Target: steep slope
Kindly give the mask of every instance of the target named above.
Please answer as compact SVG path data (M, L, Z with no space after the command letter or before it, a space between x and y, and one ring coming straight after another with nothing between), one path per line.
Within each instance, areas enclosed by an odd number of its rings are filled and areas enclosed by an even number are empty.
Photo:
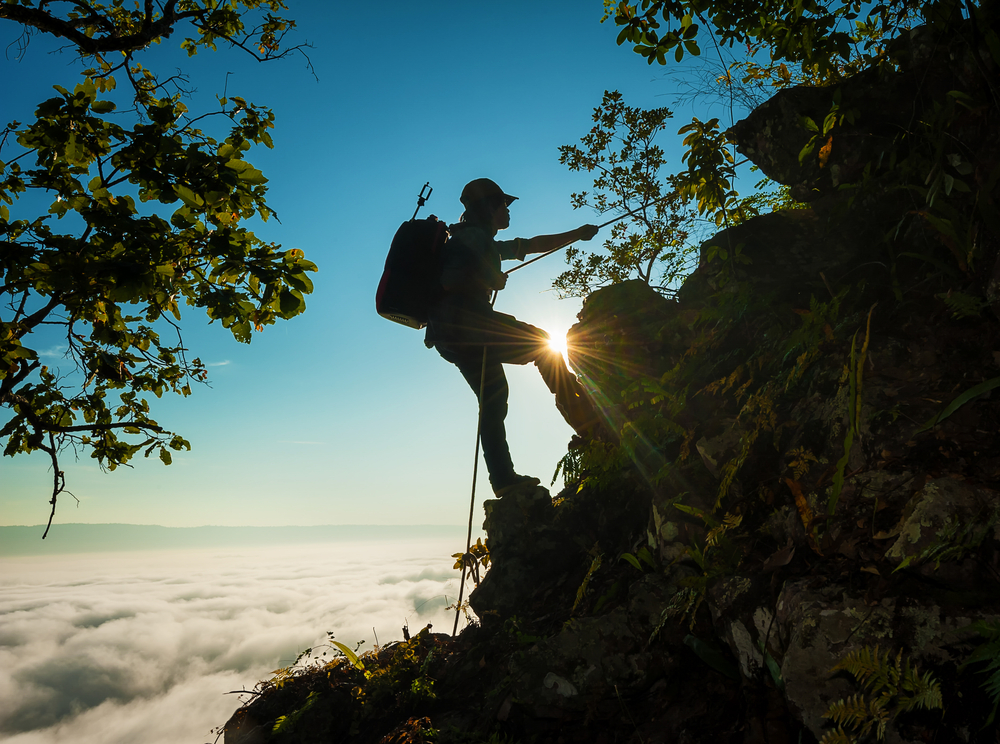
M792 187L798 208L756 217L722 231L703 246L701 264L672 301L633 281L589 296L570 338L572 362L605 416L607 434L571 449L565 464L577 482L553 500L541 487L485 502L491 566L470 601L480 621L456 639L425 633L364 656L291 671L268 682L226 725L226 743L342 741L359 742L717 742L854 741L994 741L984 663L963 666L975 648L1000 635L1000 328L999 118L996 92L997 60L971 27L967 35L941 39L917 28L896 48L897 66L866 73L834 89L798 88L782 91L732 130L737 146L772 178ZM982 656L1000 665L1000 649L988 647Z

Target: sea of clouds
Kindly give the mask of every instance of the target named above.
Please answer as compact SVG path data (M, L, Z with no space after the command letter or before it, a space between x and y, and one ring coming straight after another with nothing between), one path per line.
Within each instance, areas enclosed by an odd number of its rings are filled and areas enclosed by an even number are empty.
M401 639L404 623L414 632L432 622L435 632L451 632L455 613L443 609L456 600L459 573L453 570L454 539L434 538L216 549L207 548L0 558L0 739L9 744L135 744L201 744L215 741L217 732L246 696L225 693L251 688L277 668L291 664L301 650L324 644L328 630L349 647L364 639L362 648Z

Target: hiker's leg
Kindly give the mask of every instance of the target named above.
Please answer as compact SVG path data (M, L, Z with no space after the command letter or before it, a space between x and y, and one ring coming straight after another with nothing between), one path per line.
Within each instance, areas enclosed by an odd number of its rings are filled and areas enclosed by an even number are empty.
M491 360L501 363L523 365L533 362L542 354L549 349L549 336L544 330L518 320L510 315L494 311L481 319L482 326L477 330L482 341L489 346Z
M582 436L592 436L599 422L599 418L585 390L576 377L567 367L562 355L550 349L545 349L534 361L546 385L555 397L557 408L574 431Z
M594 435L599 419L585 391L573 372L569 370L561 354L553 350L549 344L549 335L543 330L502 313L493 313L490 327L491 359L496 358L505 363L524 364L532 361L539 370L546 385L556 398L556 406L567 422L581 436Z
M492 360L490 352L485 368L485 384L481 383L482 357L477 360L470 356L456 363L468 383L478 397L482 384L483 396L481 402L481 430L480 439L484 457L490 476L491 482L496 486L509 482L515 475L505 431L505 419L507 414L509 387L501 364Z

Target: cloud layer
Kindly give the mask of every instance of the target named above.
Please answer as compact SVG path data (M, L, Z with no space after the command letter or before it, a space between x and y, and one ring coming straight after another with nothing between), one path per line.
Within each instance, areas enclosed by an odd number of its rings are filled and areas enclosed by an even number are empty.
M364 650L374 644L373 627L380 643L400 639L404 622L414 631L431 622L437 631L450 632L454 614L443 610L457 595L458 573L451 569L454 540L434 539L224 549L206 549L7 558L0 563L0 738L11 744L53 744L72 740L76 744L169 744L213 742L212 727L222 726L241 701L228 691L250 688L276 668L290 664L303 649L324 643L327 630L349 646L365 639Z

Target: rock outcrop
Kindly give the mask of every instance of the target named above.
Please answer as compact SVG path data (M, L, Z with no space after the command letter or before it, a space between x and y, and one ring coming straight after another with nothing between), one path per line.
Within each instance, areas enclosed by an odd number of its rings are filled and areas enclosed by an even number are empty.
M987 50L917 28L895 46L896 69L869 71L839 87L784 90L732 130L739 148L804 204L729 227L704 244L700 266L672 300L636 281L591 294L570 336L571 360L616 438L575 444L566 461L576 481L555 499L536 486L485 503L492 567L469 601L481 620L455 639L426 633L359 659L306 669L270 683L226 725L226 744L275 741L428 742L809 742L882 738L891 742L994 742L986 675L964 664L991 622L1000 636L1000 254L1000 110L992 94L998 65ZM834 124L817 135L803 121L823 122L833 110ZM816 153L799 158L812 137Z

